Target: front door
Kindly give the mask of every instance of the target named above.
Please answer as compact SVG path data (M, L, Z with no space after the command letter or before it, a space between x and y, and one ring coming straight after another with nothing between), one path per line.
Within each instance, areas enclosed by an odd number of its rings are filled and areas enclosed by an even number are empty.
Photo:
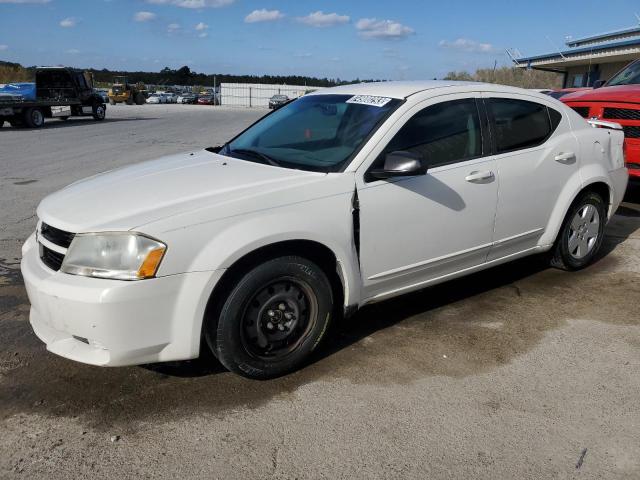
M386 180L369 179L365 173L356 177L360 212L361 271L367 299L381 298L392 293L414 289L429 282L478 265L485 261L492 242L498 189L497 170L488 145L485 124L481 120L478 100L471 94L442 96L421 103L412 109L392 127L382 141L385 146L372 164L365 167L367 171L383 163L385 154L394 151L409 151L420 155L429 165L427 174Z

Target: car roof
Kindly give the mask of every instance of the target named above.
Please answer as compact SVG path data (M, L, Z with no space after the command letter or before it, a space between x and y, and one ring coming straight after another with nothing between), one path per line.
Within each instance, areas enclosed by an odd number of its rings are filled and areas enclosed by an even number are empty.
M376 82L353 84L315 90L307 95L330 94L367 95L404 99L419 92L430 91L436 91L439 89L447 88L451 94L456 91L464 92L476 90L492 92L519 93L545 97L544 95L533 91L508 86L476 82L438 80L432 80L428 81L400 81Z

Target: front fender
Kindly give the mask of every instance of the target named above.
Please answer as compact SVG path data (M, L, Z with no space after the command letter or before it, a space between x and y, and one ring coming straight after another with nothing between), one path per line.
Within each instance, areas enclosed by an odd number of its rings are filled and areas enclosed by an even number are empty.
M353 238L351 206L351 193L343 193L305 202L292 204L281 207L262 210L178 229L158 232L145 229L145 232L163 240L168 246L167 254L159 269L158 275L169 275L183 272L216 271L227 269L244 256L262 247L285 241L298 240L312 241L323 245L333 252L339 265L339 273L345 285L345 304L350 305L357 304L360 298L360 273Z

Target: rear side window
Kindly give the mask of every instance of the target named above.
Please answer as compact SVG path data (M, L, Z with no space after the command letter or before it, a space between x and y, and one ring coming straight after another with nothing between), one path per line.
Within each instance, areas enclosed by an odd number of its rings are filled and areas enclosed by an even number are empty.
M403 126L389 143L382 155L394 151L410 151L419 155L427 162L430 167L452 163L474 158L482 155L482 137L478 110L475 99L463 99L444 102L427 107L416 114Z
M491 98L488 104L490 113L493 118L494 132L497 153L501 153L538 146L545 142L558 125L562 117L560 113L541 104L517 99L499 98Z

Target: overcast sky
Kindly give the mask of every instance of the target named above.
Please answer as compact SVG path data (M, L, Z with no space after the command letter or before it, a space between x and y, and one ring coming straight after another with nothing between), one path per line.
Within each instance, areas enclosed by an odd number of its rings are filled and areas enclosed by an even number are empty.
M360 78L411 79L440 78L449 71L510 64L504 49L516 48L525 56L563 48L567 36L577 37L637 25L636 13L640 14L640 2L628 0L505 1L443 0L327 1L297 0L0 0L0 59L28 65L54 65L135 70L158 70L166 66L176 68L185 65L198 72L252 74L296 74L347 79Z

